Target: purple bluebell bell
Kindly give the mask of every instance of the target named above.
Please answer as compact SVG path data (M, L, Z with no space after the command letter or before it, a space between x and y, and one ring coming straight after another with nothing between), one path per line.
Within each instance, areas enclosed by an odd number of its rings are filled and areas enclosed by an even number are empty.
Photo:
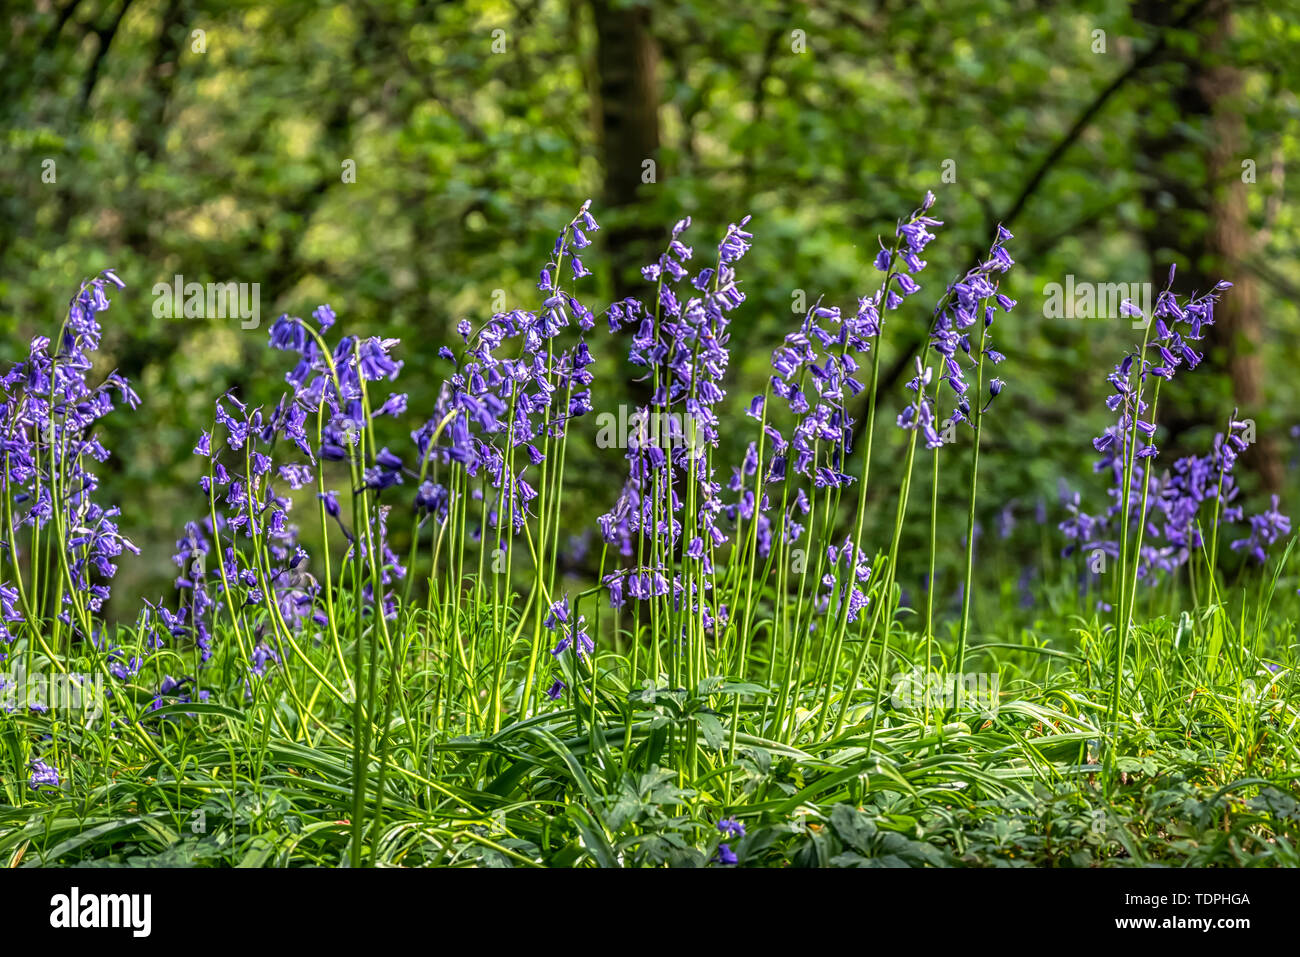
M29 786L33 791L42 786L49 786L58 787L60 783L60 776L56 767L40 759L35 759L31 762L30 771Z

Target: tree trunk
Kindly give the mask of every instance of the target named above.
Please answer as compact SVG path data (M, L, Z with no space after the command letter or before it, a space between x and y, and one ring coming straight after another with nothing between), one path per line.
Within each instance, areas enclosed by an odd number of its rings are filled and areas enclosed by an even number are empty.
M636 269L654 259L653 241L656 235L637 210L647 159L657 164L660 141L658 73L659 51L650 30L650 7L629 6L605 0L591 0L597 38L597 53L599 138L604 168L604 205L608 223L605 232L606 248L613 268L615 298L622 298L643 289ZM656 181L664 171L654 169Z
M1240 70L1222 57L1233 28L1230 1L1209 4L1204 19L1193 26L1199 42L1169 56L1162 75L1168 86L1156 85L1152 100L1167 91L1176 111L1178 124L1159 125L1150 119L1138 141L1139 166L1146 179L1142 195L1152 220L1143 231L1156 288L1164 288L1170 263L1177 262L1179 290L1204 292L1222 278L1235 284L1222 298L1205 340L1207 367L1195 375L1226 374L1241 418L1258 418L1262 410L1261 320L1257 281L1247 265L1252 243L1241 165L1244 130L1237 99L1241 84ZM1171 433L1171 445L1177 447L1183 434L1193 426L1211 424L1224 429L1229 411L1213 391L1184 381L1164 405L1163 421ZM1243 467L1257 474L1264 488L1273 491L1281 485L1282 471L1275 438L1261 425L1256 443L1243 455ZM1182 5L1156 0L1136 0L1135 17L1163 30L1179 16ZM1199 154L1202 162L1188 164L1188 157ZM1195 137L1204 132L1207 147ZM1188 447L1179 452L1206 452Z

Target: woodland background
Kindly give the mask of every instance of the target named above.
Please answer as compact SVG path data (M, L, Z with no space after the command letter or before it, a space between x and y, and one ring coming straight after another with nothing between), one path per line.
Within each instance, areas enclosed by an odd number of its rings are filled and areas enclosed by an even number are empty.
M755 244L740 273L749 301L734 314L731 392L736 412L762 385L771 348L798 323L797 293L847 308L873 289L876 242L932 188L945 226L931 248L924 298L932 302L1004 223L1016 234L1011 291L1021 306L998 327L1007 387L987 424L982 523L994 557L1056 546L1061 482L1101 502L1090 440L1106 423L1104 377L1134 334L1120 318L1048 318L1042 305L1048 283L1163 282L1174 260L1183 294L1230 278L1205 367L1177 379L1162 398L1162 463L1205 450L1235 405L1256 422L1259 437L1240 476L1256 506L1274 489L1293 505L1300 376L1295 375L1300 226L1288 197L1300 173L1300 2L947 0L711 3L537 0L533 2L44 0L4 4L0 67L0 359L18 359L32 334L52 335L79 280L111 265L128 284L109 313L102 358L133 381L145 405L109 416L102 435L115 456L99 470L142 557L124 556L113 603L122 612L171 591L173 541L204 508L192 446L222 391L274 403L286 361L265 347L271 320L330 302L347 331L401 337L412 429L427 414L447 364L435 357L459 319L537 305L536 277L556 232L587 197L600 223L588 303L648 292L635 267L656 257L675 219L692 216L691 242L706 256L727 225L751 213ZM260 283L261 328L243 330L237 320L156 318L151 288L179 274L187 281ZM595 518L616 497L621 450L595 448L595 416L570 444L570 506ZM881 440L892 441L910 349L924 333L928 310L901 311L887 330ZM627 341L600 333L594 411L613 411L641 394L624 363ZM750 432L735 429L722 461L737 461ZM955 566L964 529L948 534Z

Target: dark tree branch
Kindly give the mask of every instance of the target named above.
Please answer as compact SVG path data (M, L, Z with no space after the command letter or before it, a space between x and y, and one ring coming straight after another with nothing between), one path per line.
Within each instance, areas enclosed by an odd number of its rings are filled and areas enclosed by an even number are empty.
M101 68L122 21L131 6L132 0L123 0L117 15L107 28L96 30L99 42L84 80L80 100L79 113L84 116L98 81Z
M1113 96L1137 75L1160 58L1168 46L1169 31L1182 29L1191 24L1210 4L1212 0L1198 0L1165 30L1161 32L1154 43L1098 93L1052 150L1048 153L1030 175L1020 193L1001 217L1001 224L1008 227L1014 222L1050 172L1093 121ZM990 222L990 231L995 224Z
M999 219L990 219L986 233L990 235L998 223L1008 226L1015 221L1055 167L1118 91L1161 58L1167 49L1170 31L1187 28L1212 5L1215 0L1198 0L1156 38L1149 48L1096 94L1064 134L1033 170L1019 193ZM913 355L923 342L923 335L911 337L899 355L882 374L877 396L891 391L908 369ZM972 246L966 260L974 264L984 252L983 246L977 244ZM865 425L865 415L855 422L853 440L856 444Z
M63 29L74 13L82 0L71 0L60 9L56 22L46 34L41 43L41 49L50 50L56 45Z

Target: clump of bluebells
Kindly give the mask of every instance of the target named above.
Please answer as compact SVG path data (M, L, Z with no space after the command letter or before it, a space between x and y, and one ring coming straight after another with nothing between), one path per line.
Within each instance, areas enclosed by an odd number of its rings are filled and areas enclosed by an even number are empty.
M1138 320L1145 333L1140 346L1126 353L1106 378L1112 390L1105 404L1116 420L1092 441L1100 457L1095 471L1109 474L1111 504L1103 515L1089 515L1076 493L1066 502L1071 514L1059 527L1070 542L1064 554L1077 550L1089 556L1091 573L1098 574L1109 559L1117 564L1110 596L1096 600L1100 610L1113 612L1109 738L1104 765L1108 781L1118 774L1118 751L1123 722L1120 706L1127 649L1139 587L1185 568L1195 596L1198 569L1191 556L1202 553L1211 595L1216 593L1219 525L1241 520L1243 513L1231 470L1248 443L1244 435L1251 426L1233 414L1226 432L1216 435L1208 455L1180 458L1164 476L1156 474L1159 399L1162 385L1184 369L1193 370L1204 358L1196 347L1214 321L1214 309L1220 295L1232 285L1221 280L1208 292L1181 299L1172 291L1177 269L1171 267L1165 289L1158 296L1150 317L1126 300L1120 314ZM1261 563L1267 559L1267 548L1290 531L1290 520L1280 512L1276 496L1270 509L1250 519L1251 535L1231 542L1233 550L1244 550Z
M639 409L633 420L639 425L627 444L628 478L613 508L598 520L606 548L613 544L628 565L603 577L610 604L618 610L633 599L638 623L645 603L656 633L681 652L672 654L669 666L675 680L693 682L703 676L706 636L715 635L728 619L728 607L707 595L714 590L714 555L729 540L725 523L728 511L713 462L720 423L716 408L724 398L723 379L729 363L729 314L745 301L735 269L749 248L748 216L726 230L712 258L690 275L695 250L681 239L691 224L689 218L675 224L667 249L641 272L655 290L651 306L627 298L609 310L610 330L634 326L628 360L642 370L651 390L650 406Z
M644 295L624 298L598 314L583 300L587 251L599 226L586 203L560 231L539 274L535 302L456 325L456 339L438 349L442 376L430 408L408 409L399 340L343 331L331 306L273 322L267 345L287 358L283 392L269 403L233 391L219 397L192 451L201 467L195 510L175 541L175 598L144 603L131 627L108 634L101 620L119 554L136 550L118 529L118 509L99 503L93 465L108 457L93 429L119 400L134 409L139 400L119 375L88 383L113 272L83 285L56 340L37 339L1 380L0 436L6 509L0 555L0 650L86 646L124 706L143 701L132 726L151 747L174 716L222 688L254 703L275 702L272 719L288 735L323 733L352 751L352 861L358 862L368 820L382 824L386 774L406 774L434 793L433 772L390 760L397 728L425 722L447 738L531 728L558 715L577 715L594 750L613 738L695 764L699 736L737 751L741 696L762 696L751 708L762 739L790 746L797 736L861 723L866 754L875 744L900 604L897 576L918 448L931 455L930 575L940 534L957 541L937 498L941 451L960 425L970 437L962 612L953 662L960 673L970 630L981 427L1007 383L993 372L1007 358L994 346L995 318L1010 313L1011 233L999 226L988 251L913 317L929 248L941 226L931 193L883 239L863 295L843 308L818 298L772 352L764 389L744 403L747 440L737 462L721 457L733 319L746 302L741 264L755 239L744 216L697 254L689 218L676 222L658 259L643 268ZM1111 484L1109 508L1092 516L1076 494L1062 529L1074 549L1103 552L1125 568L1114 601L1126 623L1136 585L1182 569L1223 523L1246 520L1232 470L1248 439L1235 414L1206 455L1184 457L1156 475L1159 385L1195 365L1222 283L1205 296L1160 295L1144 339L1109 375L1114 422L1093 442ZM587 591L567 590L563 571L584 560L586 541L563 517L567 440L592 407L599 320L619 337L648 394L620 451L622 473L597 524L601 543ZM918 347L887 440L904 448L891 535L870 543L867 520L883 339L901 324L913 324ZM1291 528L1276 499L1230 547L1262 561ZM713 863L734 866L746 826L733 815L717 820ZM320 700L350 712L346 738L315 714ZM30 761L30 788L60 783L54 763ZM937 641L931 594L925 620L926 664ZM614 699L621 723L602 726L595 711ZM310 555L302 537L303 516L320 528ZM1120 623L1115 675L1122 674L1125 624ZM1008 535L1014 503L1004 503L999 524ZM717 785L734 796L730 771ZM942 711L922 719L941 729Z
M109 598L119 556L139 550L119 530L120 509L97 501L99 481L93 467L110 457L95 431L96 423L113 410L117 400L134 410L141 401L125 379L114 371L93 385L90 378L102 334L99 315L110 307L109 291L125 285L111 269L80 286L54 339L38 335L31 339L26 358L13 364L0 379L0 472L5 504L0 542L0 639L9 645L20 635L18 625L54 618L51 636L56 647L64 635L69 642L102 640L95 618ZM44 641L44 636L32 632L28 637Z
M593 356L588 343L597 318L578 295L577 283L592 274L582 259L598 227L587 202L562 229L538 278L541 301L537 309L519 308L496 314L478 326L466 319L457 324L461 348L442 347L439 354L454 367L441 386L432 417L412 433L419 465L415 475L417 524L412 533L413 551L425 528L430 528L430 594L440 599L456 591L472 576L477 594L487 595L485 579L492 572L493 629L507 628L503 607L511 601L518 552L524 551L532 564L534 607L527 676L520 692L524 709L536 700L546 610L563 597L555 594L559 562L564 466L570 423L590 412ZM501 667L492 671L490 699L495 720L499 720L505 677ZM461 624L444 599L438 609L443 626L455 631ZM545 696L558 699L563 682L556 677ZM463 545L466 541L477 543L477 566ZM521 617L510 640L519 635L527 624ZM442 564L446 580L435 574Z
M306 622L325 625L324 612L314 606L320 587L305 570L307 552L297 543L298 527L290 519L292 500L287 493L309 484L315 459L305 430L306 414L300 406L282 399L273 411L251 406L229 393L214 403L213 429L201 433L194 452L205 460L205 473L198 482L207 499L208 515L199 523L189 522L174 559L183 572L176 582L184 598L178 615L184 628L187 612L204 660L211 655L209 615L228 614L230 624L247 657L252 675L263 676L268 660L278 662L285 653L283 637L300 630ZM285 461L285 451L307 461Z
M1070 515L1058 526L1068 542L1062 555L1077 552L1124 562L1129 541L1133 543L1134 579L1151 583L1186 566L1194 553L1206 546L1207 531L1216 545L1219 524L1241 523L1245 518L1233 472L1234 464L1249 445L1247 434L1253 434L1253 423L1238 420L1235 410L1226 431L1215 435L1209 453L1179 458L1164 474L1156 471L1158 421L1155 413L1160 386L1184 369L1193 371L1204 358L1195 346L1214 322L1214 305L1231 284L1222 280L1208 293L1181 300L1171 291L1177 270L1171 267L1167 287L1160 293L1149 318L1129 300L1122 304L1121 315L1142 321L1146 334L1143 347L1126 353L1106 378L1112 390L1105 404L1117 420L1092 442L1100 456L1094 470L1110 476L1109 505L1103 513L1091 514L1084 509L1080 493L1067 493L1064 503ZM1279 499L1274 495L1271 508L1249 518L1250 535L1231 541L1231 549L1244 551L1261 564L1266 560L1268 547L1290 532L1290 520L1279 511Z

